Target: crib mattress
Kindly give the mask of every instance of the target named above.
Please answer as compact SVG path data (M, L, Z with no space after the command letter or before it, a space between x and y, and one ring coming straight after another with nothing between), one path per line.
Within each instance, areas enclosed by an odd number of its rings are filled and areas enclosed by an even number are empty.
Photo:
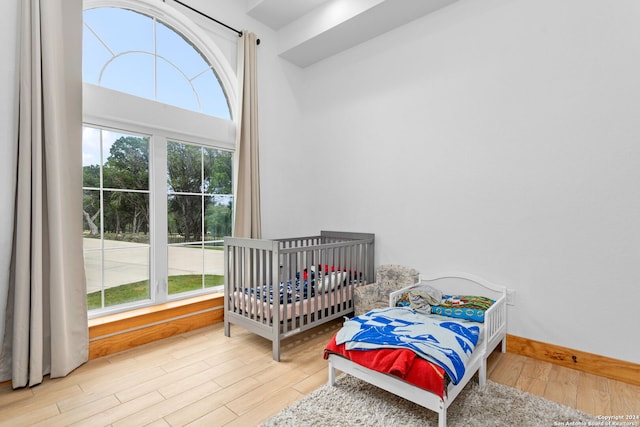
M279 316L280 320L291 320L292 318L310 314L336 305L346 301L351 301L348 290L339 288L332 291L316 295L302 300L279 305ZM243 311L247 314L261 318L273 318L275 305L265 301L259 301L254 296L236 290L233 297L234 307Z

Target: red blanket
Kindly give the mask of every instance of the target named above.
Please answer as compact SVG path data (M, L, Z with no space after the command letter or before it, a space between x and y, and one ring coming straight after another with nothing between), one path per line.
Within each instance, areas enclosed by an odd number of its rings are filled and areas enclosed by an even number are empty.
M409 383L443 397L445 388L445 373L443 369L417 356L412 350L404 349L346 350L344 344L337 346L334 335L326 346L323 357L327 359L330 353L338 354L360 365L378 372L387 373L398 377Z

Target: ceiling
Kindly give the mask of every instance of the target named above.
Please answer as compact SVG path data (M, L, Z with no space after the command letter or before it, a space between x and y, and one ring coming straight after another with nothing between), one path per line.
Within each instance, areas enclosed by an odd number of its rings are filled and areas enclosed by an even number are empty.
M248 0L248 14L275 30L278 30L288 24L298 19L324 3L328 3L329 0Z
M247 0L247 14L275 30L277 34L279 56L301 67L305 67L407 23L451 4L458 0Z

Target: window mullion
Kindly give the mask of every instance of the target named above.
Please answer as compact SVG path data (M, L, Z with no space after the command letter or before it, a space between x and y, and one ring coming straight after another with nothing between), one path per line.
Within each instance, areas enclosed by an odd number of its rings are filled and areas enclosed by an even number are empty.
M157 70L158 66L157 41L157 20L154 16L153 21L153 60L154 68L153 66L154 72L154 100L157 101L158 99L158 74Z
M101 262L100 267L101 299L101 307L105 307L105 289L104 285L105 281L105 271L104 267L105 263L105 256L104 251L105 247L104 236L105 211L104 190L104 161L103 134L102 129L99 133L99 142L100 158L99 162L100 166L99 184L99 188L100 224L100 258Z
M154 134L151 138L151 151L152 157L150 177L152 215L150 219L152 232L151 237L151 270L152 283L151 298L156 303L166 302L168 298L168 285L167 281L168 273L167 267L168 263L167 202L167 137Z
M205 164L205 148L201 148L201 215L202 219L201 224L201 244L202 252L201 250L202 274L202 288L206 287L205 286L205 278L206 268L205 264L206 236L206 229L205 225L206 221L205 212L205 204L207 203L205 191L205 170L204 172Z

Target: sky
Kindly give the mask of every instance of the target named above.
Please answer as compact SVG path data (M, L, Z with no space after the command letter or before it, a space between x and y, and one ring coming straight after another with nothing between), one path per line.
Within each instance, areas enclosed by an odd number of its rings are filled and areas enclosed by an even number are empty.
M83 166L96 165L101 164L100 155L100 129L84 126L83 129ZM108 158L109 151L114 142L124 134L102 129L102 138L104 159Z

